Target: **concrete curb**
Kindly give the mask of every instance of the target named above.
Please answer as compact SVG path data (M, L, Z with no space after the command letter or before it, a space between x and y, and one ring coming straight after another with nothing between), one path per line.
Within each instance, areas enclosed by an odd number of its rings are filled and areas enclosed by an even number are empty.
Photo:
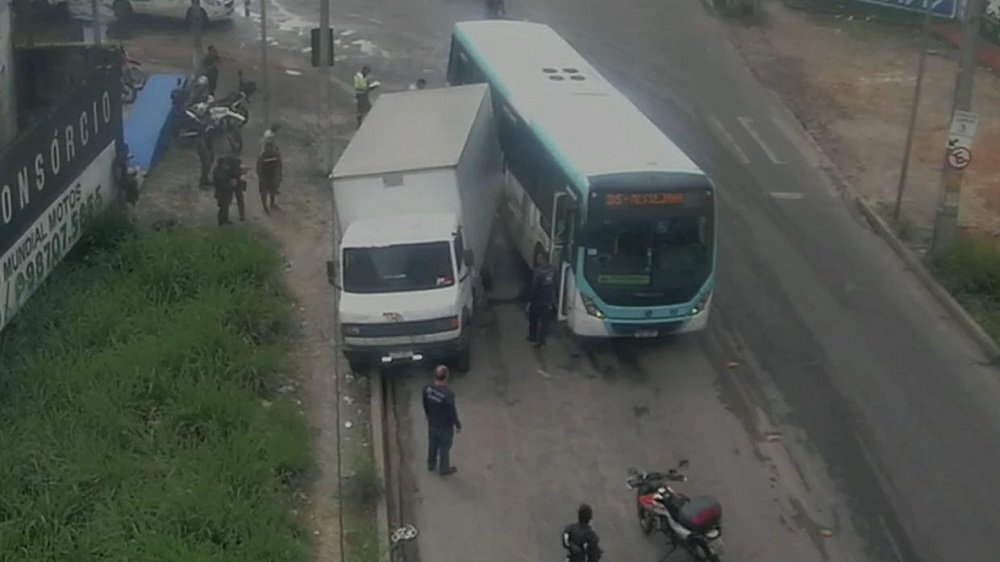
M389 495L389 483L386 457L387 453L385 442L386 436L384 423L385 419L384 408L385 406L383 380L380 370L376 367L369 377L370 387L370 408L373 454L375 467L383 491L379 496L376 507L376 520L378 539L378 559L382 562L389 562L391 558L388 499Z
M826 154L811 134L776 92L764 86L782 110L797 126L817 157L820 168L829 175L842 195L854 201L862 215L875 232L880 236L915 275L927 291L931 293L951 316L959 324L981 349L990 363L1000 363L1000 346L964 308L938 281L917 255L898 238L890 227L874 209L851 189L851 185L842 175L839 169Z
M990 363L997 363L1000 359L1000 347L986 331L938 281L915 253L911 250L894 234L889 226L870 205L858 197L856 201L858 207L876 232L882 237L917 277L928 291L933 295L954 319L980 347Z

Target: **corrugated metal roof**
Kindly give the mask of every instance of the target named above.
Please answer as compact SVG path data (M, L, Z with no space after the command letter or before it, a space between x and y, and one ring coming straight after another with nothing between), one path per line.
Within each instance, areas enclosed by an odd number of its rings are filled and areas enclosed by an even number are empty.
M382 94L378 97L360 129L356 133L334 168L333 179L339 178L456 166L466 144L476 117L486 99L488 88L484 83L444 88Z

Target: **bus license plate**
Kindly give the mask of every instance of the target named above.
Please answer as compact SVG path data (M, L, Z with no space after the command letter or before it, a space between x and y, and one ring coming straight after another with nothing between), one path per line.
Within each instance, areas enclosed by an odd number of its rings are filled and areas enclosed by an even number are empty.
M658 336L658 330L644 330L635 332L635 338L654 338Z

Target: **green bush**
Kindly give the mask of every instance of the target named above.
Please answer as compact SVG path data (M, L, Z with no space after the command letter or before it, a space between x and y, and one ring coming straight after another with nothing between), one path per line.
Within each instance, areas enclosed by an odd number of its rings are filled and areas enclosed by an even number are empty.
M297 408L276 395L278 369L286 362L285 337L290 327L290 307L279 286L280 261L273 248L251 233L235 229L203 231L180 228L159 232L136 232L111 227L92 239L91 255L60 268L0 338L0 510L0 551L5 561L292 561L308 559L307 541L291 513L293 492L310 466L309 434Z
M1000 247L990 241L961 238L951 252L937 263L937 267L950 287L956 292L982 296L994 299L1000 299Z

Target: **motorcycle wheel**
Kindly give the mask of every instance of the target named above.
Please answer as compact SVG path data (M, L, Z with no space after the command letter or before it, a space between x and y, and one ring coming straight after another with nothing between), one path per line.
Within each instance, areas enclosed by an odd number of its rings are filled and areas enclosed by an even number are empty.
M137 94L135 88L131 85L126 83L122 83L122 89L121 94L122 98L122 102L126 104L132 104L136 100Z
M127 81L137 90L142 89L145 85L148 78L146 74L143 70L132 67L127 74Z
M639 506L638 513L639 526L643 533L643 534L647 535L651 534L655 527L654 516L647 510Z

